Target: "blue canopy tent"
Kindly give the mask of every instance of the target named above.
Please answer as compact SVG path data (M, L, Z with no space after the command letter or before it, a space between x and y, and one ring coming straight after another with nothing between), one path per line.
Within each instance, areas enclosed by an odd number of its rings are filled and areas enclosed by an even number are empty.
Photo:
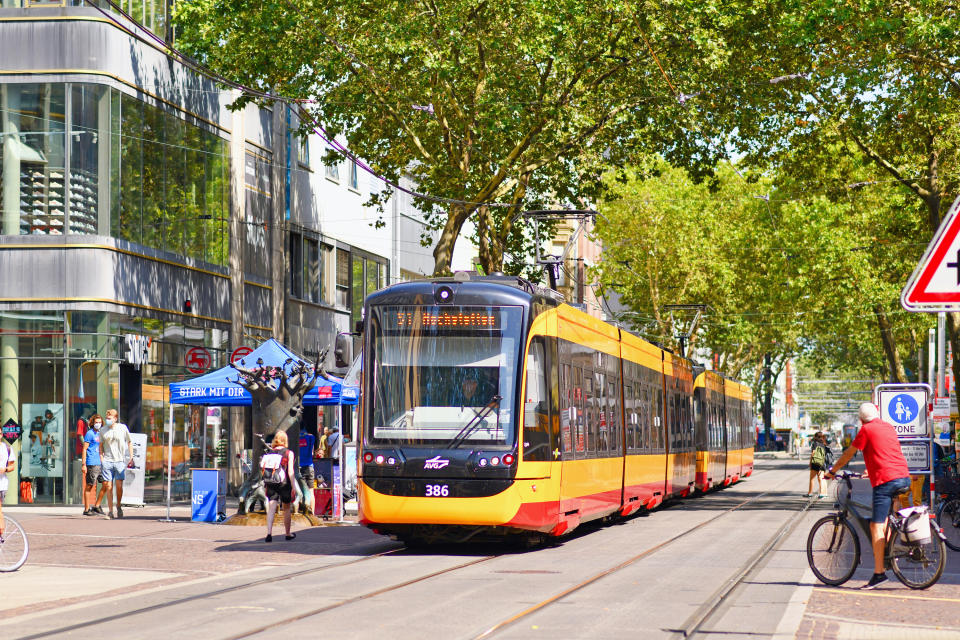
M252 406L252 396L237 382L238 372L229 365L192 379L169 384L170 400L168 451L168 509L167 520L169 520L171 491L173 427L173 405L236 406ZM359 400L359 387L342 384L344 380L331 376L324 378L318 376L314 386L303 396L303 406L338 405L357 405ZM295 361L305 359L298 356L271 337L237 363L248 370L258 366L258 360L262 360L263 366L276 367L289 367ZM339 412L337 412L337 426L339 431ZM340 504L341 520L344 508ZM343 440L341 436L341 457ZM341 500L343 491L341 486Z
M250 406L252 401L250 394L241 386L235 382L238 376L237 371L228 365L199 377L170 384L170 403L215 406ZM350 386L344 387L341 379L331 376L327 379L318 376L315 386L304 395L303 406L336 405L357 405L359 397L359 388ZM261 358L265 366L276 367L284 366L288 359L305 361L271 337L241 360L240 366L253 369Z

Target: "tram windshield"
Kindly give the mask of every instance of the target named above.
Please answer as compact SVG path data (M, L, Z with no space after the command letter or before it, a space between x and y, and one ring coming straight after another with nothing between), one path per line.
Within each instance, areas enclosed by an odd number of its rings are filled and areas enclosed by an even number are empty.
M371 308L372 355L367 370L371 377L372 425L367 431L373 442L397 444L424 444L432 446L456 446L461 443L512 444L514 433L514 398L517 379L517 353L521 343L522 307L443 306L384 306Z

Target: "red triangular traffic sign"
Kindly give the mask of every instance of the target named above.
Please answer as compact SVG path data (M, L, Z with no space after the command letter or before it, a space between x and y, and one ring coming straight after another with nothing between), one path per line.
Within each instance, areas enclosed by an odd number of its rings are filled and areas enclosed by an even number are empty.
M920 261L901 293L901 304L906 310L921 312L956 311L960 310L960 197L953 203Z

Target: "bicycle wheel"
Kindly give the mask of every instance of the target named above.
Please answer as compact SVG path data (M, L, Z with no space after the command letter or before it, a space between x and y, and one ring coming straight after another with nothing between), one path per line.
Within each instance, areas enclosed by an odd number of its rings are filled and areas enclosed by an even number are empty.
M955 551L960 551L960 499L956 498L951 499L941 502L937 512L937 523L941 527L946 538L945 542L948 547Z
M15 521L8 517L4 517L3 533L0 537L0 572L6 572L15 571L23 565L27 558L29 550L29 546L27 537L21 526Z
M936 583L940 578L946 563L946 547L943 541L936 533L932 533L931 538L928 542L920 544L909 544L904 542L899 534L895 535L892 545L891 556L891 564L894 573L902 583L912 589L925 589Z
M837 515L828 515L817 521L813 526L808 536L806 549L809 566L818 579L825 584L835 586L845 583L853 574L860 562L860 543L855 531L847 520Z

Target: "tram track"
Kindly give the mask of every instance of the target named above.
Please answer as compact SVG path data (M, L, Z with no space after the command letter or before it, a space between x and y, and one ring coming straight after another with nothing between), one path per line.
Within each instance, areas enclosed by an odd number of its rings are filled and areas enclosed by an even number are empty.
M176 599L110 615L97 618L90 620L52 629L21 637L21 640L32 640L53 637L63 634L160 610L208 598L236 592L311 574L345 567L387 556L406 550L405 546L343 562L336 563L289 572L245 583L207 591Z
M472 636L471 640L486 640L523 619L546 608L575 593L654 554L715 522L721 518L775 493L778 488L753 496L722 512L670 538L659 543L624 561L595 574L570 587L551 596L497 623L476 636ZM770 540L743 565L740 570L719 589L712 596L707 602L712 605L696 612L686 621L679 631L682 637L687 637L687 629L691 634L696 633L706 620L717 611L734 588L739 585L784 537L794 530L801 520L803 515L814 502L808 500L795 515L772 536Z

